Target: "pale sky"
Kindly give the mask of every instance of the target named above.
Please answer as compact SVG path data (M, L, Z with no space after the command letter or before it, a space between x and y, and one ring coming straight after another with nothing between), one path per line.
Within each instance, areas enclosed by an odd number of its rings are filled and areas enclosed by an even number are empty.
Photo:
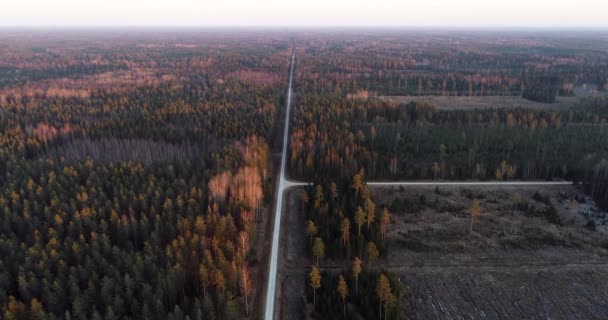
M48 0L0 0L0 26L180 26L184 27L201 26L375 26L474 27L479 26L496 27L608 27L608 0L413 0L309 0L289 1L267 0Z

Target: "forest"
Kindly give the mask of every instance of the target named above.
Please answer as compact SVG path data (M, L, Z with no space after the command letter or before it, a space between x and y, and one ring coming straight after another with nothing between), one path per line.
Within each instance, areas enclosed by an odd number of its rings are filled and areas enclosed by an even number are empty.
M291 53L296 53L286 172L288 180L308 185L289 190L296 193L295 209L302 223L293 225L304 247L290 283L299 282L298 316L308 319L407 319L415 315L410 297L423 291L417 276L385 268L391 255L398 256L423 240L415 235L456 234L453 246L490 241L472 227L494 226L522 214L525 221L541 221L554 239L571 238L575 217L559 218L560 211L594 207L584 197L560 191L549 193L556 199L530 192L526 205L512 205L510 196L501 202L437 189L427 197L402 197L386 201L394 190L372 191L369 181L571 181L603 210L608 209L608 53L606 34L591 32L501 32L386 29L326 31L159 30L38 32L29 30L0 30L0 319L258 319L263 311L276 176L285 116ZM434 211L471 226L468 232L443 229ZM445 204L438 199L449 193L467 204ZM419 228L408 236L397 228ZM431 221L416 221L422 215Z
M255 318L257 301L266 272L259 264L264 250L259 247L258 225L264 220L273 190L268 167L276 115L284 95L290 53L285 43L262 35L244 40L236 35L188 34L68 34L47 36L36 34L17 38L3 35L0 57L0 233L0 302L1 319L223 319Z
M404 210L399 206L376 205L373 195L365 181L510 181L574 181L604 209L608 209L608 127L608 57L606 44L589 35L579 37L550 34L534 37L520 34L503 36L486 33L467 34L432 32L371 32L299 36L296 87L297 97L291 121L288 166L290 179L313 182L299 196L306 242L305 250L312 265L304 278L305 288L302 308L305 318L328 319L384 318L405 319L413 314L408 303L409 291L425 291L401 280L400 275L382 269L391 253L391 243L385 239L391 228L406 228L402 225L393 226L392 210ZM553 224L560 219L552 204L548 210L529 213L535 208L526 208L526 214L542 216ZM472 210L457 205L459 214L471 217L471 228L482 210L476 198ZM432 229L439 237L449 231ZM508 101L510 106L498 105L497 101ZM411 210L411 204L401 204Z
M530 34L513 31L509 32L459 31L445 32L441 30L410 30L358 31L348 30L344 32L328 32L324 34L311 34L298 36L301 60L298 65L299 87L325 94L332 93L351 97L363 92L370 95L405 96L518 96L527 93L538 92L538 99L552 99L543 95L554 94L565 97L580 94L582 84L587 84L589 90L608 90L608 66L604 32L541 32Z
M373 318L377 313L384 314L384 319L399 319L405 314L402 307L397 304L398 299L404 298L406 288L389 272L380 271L374 262L390 253L385 236L390 225L390 213L387 207L376 207L372 195L361 174L357 174L350 179L343 179L339 185L333 182L319 183L300 193L300 203L305 222L304 230L307 238L306 250L314 263L308 281L306 300L313 303L315 318ZM338 277L334 272L321 272L319 268L323 266L323 260L352 262L352 268L344 270ZM342 312L336 308L337 304L343 306Z
M363 171L367 180L550 180L561 179L584 183L586 189L604 208L608 208L607 178L608 140L606 136L606 121L608 117L607 76L608 65L605 45L584 37L579 40L590 44L584 49L574 50L575 38L559 39L550 34L532 44L516 37L507 37L501 45L489 45L499 40L490 35L458 38L454 35L445 40L439 35L388 34L379 39L370 35L334 36L332 44L309 40L312 44L300 50L301 60L298 69L298 97L291 136L289 166L293 179L314 180L329 176L335 180L351 178L354 173ZM450 99L466 104L468 98L487 99L484 107L458 108L438 107L427 97L439 96L449 103ZM512 96L520 99L508 107L496 107L492 101L497 96ZM541 107L527 107L526 99L543 102ZM568 107L552 105L557 98L568 102ZM411 102L401 102L394 96L407 96Z

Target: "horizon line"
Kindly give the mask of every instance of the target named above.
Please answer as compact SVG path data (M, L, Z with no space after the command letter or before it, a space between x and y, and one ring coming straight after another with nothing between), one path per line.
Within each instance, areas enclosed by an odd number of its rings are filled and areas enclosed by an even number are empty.
M356 24L334 25L330 24L326 25L278 25L244 24L224 25L220 24L216 25L162 25L132 24L98 25L76 24L57 25L53 24L11 25L4 25L0 24L0 29L114 29L118 28L141 29L241 29L245 28L260 29L359 29L363 28L374 29L432 29L436 30L455 29L492 29L496 30L523 29L531 29L536 30L540 29L561 30L579 30L581 29L608 30L608 25L568 25L564 26L556 25L376 25L368 24L354 25Z

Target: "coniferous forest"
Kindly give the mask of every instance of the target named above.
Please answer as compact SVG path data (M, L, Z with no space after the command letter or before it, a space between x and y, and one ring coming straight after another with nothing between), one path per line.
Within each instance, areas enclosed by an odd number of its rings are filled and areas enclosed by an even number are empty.
M197 319L258 319L265 313L264 307L278 167L280 161L292 49L296 54L285 177L306 186L290 189L298 195L294 211L300 214L306 272L298 300L299 315L282 313L282 318L347 319L408 319L410 314L411 285L382 263L400 246L388 238L397 227L393 217L414 201L395 199L390 207L367 182L388 181L571 181L604 211L608 209L608 51L605 33L538 33L440 32L425 30L328 31L134 30L128 32L67 30L47 33L27 30L0 30L0 319ZM548 209L525 205L527 212L550 212L555 226L562 224L551 201L536 193ZM471 228L483 210L477 197L471 197ZM436 188L432 207L422 200L420 207L443 208Z
M584 183L587 189L602 206L608 207L607 173L608 145L606 120L608 116L608 57L603 43L588 35L573 39L548 33L537 46L526 45L516 38L510 38L498 46L498 37L483 33L460 37L431 33L383 33L384 38L372 33L348 37L335 36L331 44L313 41L299 51L301 61L298 66L298 102L295 112L290 144L290 174L297 179L350 178L362 169L367 180L542 180L564 179ZM582 42L586 43L585 48L575 49Z
M306 243L305 248L312 266L303 281L305 286L305 317L324 319L390 318L401 319L410 317L409 291L408 284L386 268L389 263L384 263L403 242L387 240L390 230L407 228L395 223L389 206L377 202L366 181L573 181L604 209L608 209L608 129L606 123L608 115L607 81L608 61L605 44L583 36L577 39L548 34L539 41L514 37L501 38L487 33L448 35L438 32L371 32L358 34L330 34L323 37L301 39L304 45L298 46L297 95L289 144L289 177L295 180L315 182L297 196L301 212ZM452 210L461 204L446 204L439 210ZM434 236L442 238L444 229L432 230ZM435 199L443 192L436 188ZM408 231L397 231L404 238ZM574 49L583 42L588 45Z
M272 193L268 164L275 119L285 91L289 52L286 43L260 36L243 43L238 35L148 34L126 36L76 33L47 38L43 34L24 41L3 35L0 59L1 68L0 109L0 298L3 319L239 319L252 313L257 290L263 288L266 271L259 266L258 225L266 213Z

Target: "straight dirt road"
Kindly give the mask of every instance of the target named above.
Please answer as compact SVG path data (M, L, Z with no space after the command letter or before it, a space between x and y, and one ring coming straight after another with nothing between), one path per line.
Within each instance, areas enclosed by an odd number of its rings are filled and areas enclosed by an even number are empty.
M543 186L566 185L572 185L572 182L566 181L370 181L365 184L374 187L407 186L483 186ZM285 180L284 181L286 188L294 186L305 186L309 184L308 182Z
M277 266L279 246L279 241L283 195L285 189L293 185L292 183L288 183L285 177L285 171L286 163L289 128L290 111L291 107L292 89L295 58L295 50L294 48L291 58L288 89L286 105L286 110L282 149L278 188L277 193L277 202L275 208L274 222L269 267L268 279L266 295L265 314L264 319L271 320L274 318L274 306L276 295Z
M370 186L388 187L391 186L447 186L449 185L456 186L527 186L540 186L563 185L572 185L572 182L566 181L417 181L388 181L384 182L367 182L366 184Z

